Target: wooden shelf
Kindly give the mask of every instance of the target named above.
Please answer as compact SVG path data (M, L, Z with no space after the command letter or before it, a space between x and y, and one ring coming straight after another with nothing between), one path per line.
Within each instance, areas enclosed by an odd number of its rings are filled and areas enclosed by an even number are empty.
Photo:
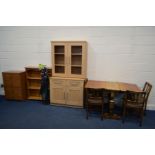
M83 67L80 65L71 65L71 67Z
M27 77L27 79L34 80L32 79L37 80L41 80L41 77Z
M63 68L64 64L55 64L55 66L62 66Z
M81 56L82 56L82 53L73 53L70 55Z
M33 89L40 90L40 87L34 86L29 86L28 89Z
M25 67L26 70L33 70L31 69L38 71L40 71L38 67L30 66ZM47 66L45 67L49 70L51 70L51 67L47 67Z
M37 96L29 96L28 99L37 100L42 100L42 98Z
M56 55L64 55L64 53L53 53Z
M26 67L25 70L26 68L26 73L27 85L27 89L28 99L39 100L41 100L40 90L41 84L41 72L38 67ZM50 68L48 68L48 72L49 78L52 74L52 69Z

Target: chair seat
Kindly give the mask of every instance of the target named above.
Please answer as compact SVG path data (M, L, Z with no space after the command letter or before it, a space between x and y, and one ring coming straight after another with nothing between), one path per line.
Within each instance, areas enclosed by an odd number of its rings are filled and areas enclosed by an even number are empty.
M102 114L103 108L104 96L103 98L104 94L102 89L87 88L86 91L86 106L87 114L86 118L88 119L89 113L91 113L94 109L94 111L98 110L97 111L99 110L101 113L101 120L102 118Z
M145 98L146 93L144 92L135 92L127 91L124 99L123 114L122 120L123 124L126 116L126 113L127 109L131 108L139 111L136 111L139 113L136 113L140 116L140 120L139 124L140 126L142 125L143 115L144 106Z
M102 100L101 99L103 98L98 97L96 98L89 98L88 101L91 105L92 104L97 105L102 104Z
M138 103L135 102L135 103L132 101L128 100L127 104L125 105L128 107L129 107L133 108L131 107L136 108L142 108L143 107L143 103L140 102Z

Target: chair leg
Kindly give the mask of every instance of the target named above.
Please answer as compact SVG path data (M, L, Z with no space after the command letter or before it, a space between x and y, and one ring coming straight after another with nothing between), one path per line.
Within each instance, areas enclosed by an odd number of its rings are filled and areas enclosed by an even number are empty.
M89 109L87 105L87 109L86 112L87 110L86 117L86 118L88 121Z
M123 111L122 122L124 125L126 114L126 108L123 109Z
M89 113L89 109L88 102L86 104L86 119L88 120Z
M140 112L140 122L139 126L141 127L142 125L144 113L143 107Z
M102 103L101 110L101 120L103 120L103 105Z
M144 111L144 116L146 116L146 110L147 104L145 102Z

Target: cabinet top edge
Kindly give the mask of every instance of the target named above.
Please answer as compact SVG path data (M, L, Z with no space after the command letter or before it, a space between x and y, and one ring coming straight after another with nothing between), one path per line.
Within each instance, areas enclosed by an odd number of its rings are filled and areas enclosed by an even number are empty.
M25 73L24 69L23 71L21 70L7 70L9 71L4 71L1 73Z
M39 69L39 67L35 66L29 66L25 67L25 69ZM46 66L47 69L53 69L50 67Z
M75 78L63 77L50 77L50 79L56 79L69 80L78 80L85 81L87 79L85 78Z
M76 40L78 41L74 40L76 41L51 41L51 43L87 43L87 41L83 41L79 40L80 41Z

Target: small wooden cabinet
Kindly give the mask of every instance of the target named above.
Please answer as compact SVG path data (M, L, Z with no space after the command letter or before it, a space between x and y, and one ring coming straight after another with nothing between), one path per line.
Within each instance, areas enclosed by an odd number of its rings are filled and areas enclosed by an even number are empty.
M26 67L25 70L26 68L26 73L27 89L27 96L28 94L27 98L29 99L36 100L40 100L42 99L40 94L41 80L41 72L38 67ZM51 72L52 72L51 68L48 68L48 71L49 77L51 76Z
M84 79L74 78L67 78L55 77L51 77L50 80L50 102L53 104L60 104L74 106L83 107L83 95Z
M27 98L26 83L26 78L25 71L5 71L7 72L2 72L3 78L4 87L5 95L6 99L8 99L23 100Z
M52 74L53 76L62 77L69 77L82 78L86 78L86 74L87 70L86 71L87 65L87 42L85 41L53 41L51 42L52 46L52 68L53 66Z

